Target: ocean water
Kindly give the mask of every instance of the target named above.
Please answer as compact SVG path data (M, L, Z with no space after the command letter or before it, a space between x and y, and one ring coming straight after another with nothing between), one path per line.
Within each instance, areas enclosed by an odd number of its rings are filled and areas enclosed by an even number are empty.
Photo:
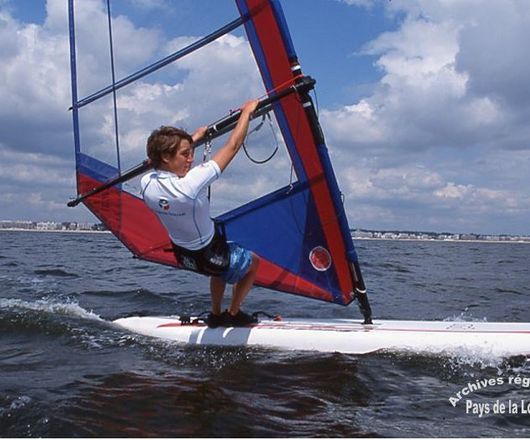
M135 437L160 436L183 437L346 437L367 436L413 437L466 436L530 437L530 361L524 356L500 359L484 353L460 351L432 356L417 353L380 353L361 356L248 348L188 347L128 333L113 326L111 320L131 314L155 315L200 312L209 308L208 279L137 260L109 234L1 232L0 237L0 437ZM376 319L428 319L445 320L530 321L530 245L509 243L462 243L406 241L360 241L356 243ZM256 288L245 302L246 310L266 310L287 317L326 318L360 318L356 305L341 307ZM474 387L472 392L460 400L457 394ZM483 385L485 380L498 381L493 385Z

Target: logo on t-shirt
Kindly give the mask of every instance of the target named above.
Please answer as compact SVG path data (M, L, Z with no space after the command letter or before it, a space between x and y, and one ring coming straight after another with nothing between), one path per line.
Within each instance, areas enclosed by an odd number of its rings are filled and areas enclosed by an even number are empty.
M168 200L164 198L160 198L158 203L161 208L165 211L168 211L170 208L169 202Z

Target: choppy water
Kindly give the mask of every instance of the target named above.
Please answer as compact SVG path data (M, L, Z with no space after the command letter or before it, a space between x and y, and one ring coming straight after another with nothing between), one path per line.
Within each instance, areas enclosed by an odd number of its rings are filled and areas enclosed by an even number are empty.
M524 356L501 360L482 353L459 352L452 355L428 356L417 354L386 353L361 356L278 351L252 348L191 348L134 335L113 327L108 321L130 314L192 313L209 309L208 283L205 278L136 260L112 236L103 234L0 232L0 437L183 436L188 437L359 436L477 436L530 437L530 414L521 413L530 398L530 362ZM357 245L376 318L511 321L530 321L530 273L530 245L518 244L361 241ZM246 302L246 309L279 312L285 317L359 317L356 306L345 308L255 288ZM480 417L461 400L453 407L448 400L471 383L490 378L502 379L505 384L483 387L465 397L473 403L490 404L490 412ZM518 413L494 414L493 405L498 401L507 405L509 401L520 406ZM520 384L507 382L519 376Z

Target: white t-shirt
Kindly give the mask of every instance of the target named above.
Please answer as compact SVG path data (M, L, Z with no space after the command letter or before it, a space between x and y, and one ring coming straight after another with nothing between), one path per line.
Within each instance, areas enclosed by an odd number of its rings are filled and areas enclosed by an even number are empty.
M166 171L156 170L143 176L141 180L142 195L145 202L151 210L155 212L167 230L173 243L186 249L195 250L203 248L211 241L214 235L214 223L210 216L209 203L207 192L208 186L220 176L221 170L215 161L211 160L191 169L184 177L180 178L173 173Z

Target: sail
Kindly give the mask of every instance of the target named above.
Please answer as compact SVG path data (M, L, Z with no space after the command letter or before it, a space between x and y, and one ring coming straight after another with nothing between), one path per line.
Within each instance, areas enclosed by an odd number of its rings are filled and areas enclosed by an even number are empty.
M236 241L259 256L260 261L256 284L263 287L344 305L350 304L356 293L364 292L364 285L341 196L315 109L308 90L291 93L273 103L273 110L287 148L296 176L295 182L219 216L216 220L222 225L229 240ZM297 83L303 76L280 4L277 0L235 0L241 17L191 46L195 50L243 23L266 89L272 95L283 88ZM137 257L153 262L179 267L172 254L170 240L163 226L138 195L124 190L120 184L87 198L83 202ZM120 167L110 164L82 151L79 133L79 109L102 96L115 91L151 69L145 69L81 100L77 99L75 38L73 0L69 0L71 48L73 112L78 192L82 195L121 173ZM157 68L174 61L192 51L188 46L154 65Z

